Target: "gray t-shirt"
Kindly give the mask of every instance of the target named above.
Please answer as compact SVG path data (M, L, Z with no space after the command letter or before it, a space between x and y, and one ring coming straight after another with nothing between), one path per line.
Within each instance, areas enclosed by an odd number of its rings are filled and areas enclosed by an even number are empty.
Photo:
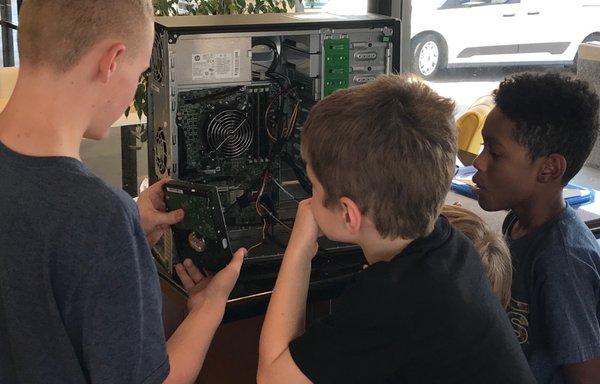
M511 251L514 269L511 301L508 312L513 328L539 384L553 383L565 383L561 366L567 364L578 363L600 356L600 250L593 235L572 208L568 207L537 230L513 241L508 235L516 219L512 212L506 219L503 228Z
M31 157L16 153L0 143L0 383L160 383L168 375L169 366L161 317L161 297L158 279L149 248L140 224L136 205L127 194L111 187L95 176L78 160L65 157Z

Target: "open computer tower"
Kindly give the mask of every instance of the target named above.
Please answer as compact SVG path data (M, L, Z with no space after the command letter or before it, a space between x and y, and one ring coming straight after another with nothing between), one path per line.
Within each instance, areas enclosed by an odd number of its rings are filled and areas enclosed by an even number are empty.
M154 47L148 83L149 105L148 127L149 169L151 182L169 175L173 179L216 186L232 248L251 247L246 264L281 259L293 223L298 201L310 196L310 187L300 155L300 132L310 108L318 101L338 89L363 84L381 74L398 71L400 59L400 21L389 17L374 15L351 16L308 13L212 16L157 17ZM176 258L172 234L167 234L155 251L162 262ZM352 246L323 240L319 248L322 253L348 252Z

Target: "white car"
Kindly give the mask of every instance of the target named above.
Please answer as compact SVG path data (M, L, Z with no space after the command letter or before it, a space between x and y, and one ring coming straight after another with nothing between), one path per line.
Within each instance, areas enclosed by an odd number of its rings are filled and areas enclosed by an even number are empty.
M489 65L527 65L552 64L571 65L575 62L579 44L586 41L600 40L600 0L479 0L475 1L463 0L412 0L411 35L414 71L425 78L432 78L443 68L464 67L477 67Z

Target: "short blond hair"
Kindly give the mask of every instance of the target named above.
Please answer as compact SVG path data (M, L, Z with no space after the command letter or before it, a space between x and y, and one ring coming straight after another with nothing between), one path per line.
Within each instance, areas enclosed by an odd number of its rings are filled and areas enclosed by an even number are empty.
M455 205L444 205L442 208L442 215L446 217L452 225L458 229L470 239L481 256L482 262L486 270L493 291L499 298L504 308L507 308L510 301L511 294L512 274L512 265L510 251L506 243L500 234L490 229L480 217L471 211Z
M135 51L140 37L141 26L148 20L152 20L154 12L151 0L24 0L19 16L20 20L18 38L20 61L24 64L36 67L45 66L63 72L71 68L97 43L103 39L112 37L124 39L131 50Z
M325 191L324 206L338 204L340 198L345 196L353 200L365 215L372 219L379 234L385 238L399 238L412 239L428 235L432 230L449 189L454 172L457 149L456 132L453 115L455 105L452 101L437 94L421 80L409 75L382 75L365 85L339 90L317 103L311 110L302 130L302 152Z

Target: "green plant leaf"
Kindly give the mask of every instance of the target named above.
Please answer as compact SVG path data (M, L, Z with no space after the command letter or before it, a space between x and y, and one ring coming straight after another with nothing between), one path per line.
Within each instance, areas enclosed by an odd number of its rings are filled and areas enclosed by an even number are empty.
M146 142L148 139L148 135L147 124L145 125L143 125L143 130L142 130L139 138L142 143Z
M235 0L234 2L235 4L237 13L244 13L244 12L246 9L246 0Z
M147 112L146 110L147 108L146 103L143 103L141 107L137 110L136 110L138 118L139 119L141 120L142 116ZM147 114L146 115L147 117Z
M221 4L220 2L216 0L211 0L213 1L207 1L206 4L206 9L208 10L208 14L224 14L224 12L219 12L219 8Z

